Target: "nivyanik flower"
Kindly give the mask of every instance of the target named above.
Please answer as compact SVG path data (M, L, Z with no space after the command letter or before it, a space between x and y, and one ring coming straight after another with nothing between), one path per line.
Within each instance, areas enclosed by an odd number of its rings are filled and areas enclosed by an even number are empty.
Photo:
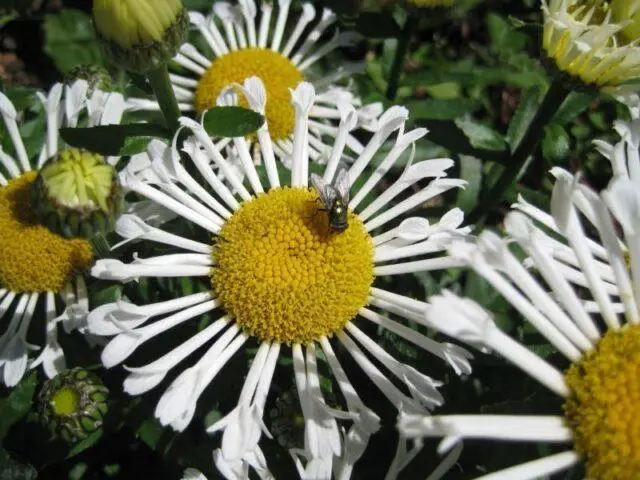
M551 201L551 215L520 199L503 223L511 239L506 240L491 232L482 232L476 244L453 243L450 250L486 279L571 364L563 372L500 331L489 314L475 302L447 293L430 299L432 305L426 308L427 325L446 317L451 336L499 353L563 399L563 411L556 415L447 415L430 417L411 414L400 415L399 428L406 436L445 437L440 447L441 452L465 438L573 444L571 449L481 477L530 479L544 477L584 461L588 479L629 480L637 478L640 471L640 416L636 413L640 400L640 311L640 244L637 232L640 210L638 139L640 132L636 121L634 126L617 126L629 135L615 147L599 142L600 149L612 159L615 175L608 188L600 194L581 184L576 177L559 168L552 170L556 180ZM516 244L529 256L525 266L514 255L509 247ZM623 236L618 235L615 220L622 228ZM599 241L585 232L597 232Z
M392 357L364 332L363 327L382 327L449 362L458 373L469 373L467 352L454 345L438 343L385 315L387 311L408 319L421 318L412 308L413 300L372 285L377 277L446 268L458 263L440 254L453 236L465 234L460 210L454 209L433 225L423 218L407 218L392 228L382 229L411 209L451 189L463 186L463 180L445 178L453 160L438 159L409 163L403 174L376 198L370 195L392 166L412 148L413 143L427 133L423 128L405 132L406 108L393 107L383 114L372 138L348 171L349 188L360 178L384 142L396 132L396 142L349 201L348 229L340 233L332 232L317 193L309 187L309 115L315 96L311 83L301 83L292 93L296 114L291 181L282 185L266 128L256 136L264 155L267 185L260 180L244 139L233 139L249 185L244 184L198 122L182 117L181 124L195 135L183 147L207 185L197 184L175 149L156 141L150 148L151 168L136 175L124 174L123 182L134 192L155 201L193 223L205 235L187 238L154 228L132 215L121 216L117 230L127 241L144 239L175 247L178 253L137 260L127 265L116 259L100 259L91 272L99 278L126 281L144 277L205 277L211 290L149 305L137 305L124 301L103 305L89 314L89 328L93 334L114 337L101 353L104 366L111 367L127 360L137 349L156 337L169 338L178 327L209 311L218 319L146 366L131 367L124 384L125 391L136 396L157 387L173 369L180 371L161 397L154 412L162 424L183 431L192 420L200 396L207 387L216 388L216 375L243 345L259 344L235 408L207 430L212 433L222 431L222 447L213 454L217 467L227 478L243 478L249 464L262 476L270 475L258 443L264 428L263 415L278 357L291 351L295 382L304 420L304 446L292 452L303 478L347 477L379 425L379 416L362 400L339 362L338 351L346 351L394 407L422 413L443 402L434 380ZM328 405L321 390L318 370L319 358L327 362L343 397L341 411ZM345 107L336 143L322 178L331 183L343 152L345 134L356 111ZM262 86L258 79L249 79L243 87L249 91ZM230 188L213 172L212 163L226 176ZM196 354L198 359L186 369L180 364ZM347 432L338 426L341 420L353 422Z
M336 16L329 10L323 10L319 21L314 23L316 11L312 3L304 3L296 21L292 21L290 13L291 0L279 0L274 12L274 2L262 1L259 5L260 13L254 0L242 0L236 5L226 2L216 2L210 15L204 16L198 12L190 12L191 24L196 27L208 48L204 49L186 42L173 60L184 70L179 74L171 74L171 81L182 111L200 114L215 106L221 93L232 84L241 84L249 77L257 76L264 82L266 99L261 113L266 117L275 152L278 157L290 159L294 129L294 110L290 101L290 91L304 80L312 82L318 92L315 105L309 113L309 156L315 160L326 160L333 142L326 140L338 134L337 122L342 104L352 104L357 112L352 129L359 127L371 129L382 110L381 104L372 104L362 107L360 100L347 90L331 85L336 81L362 68L359 64L346 64L334 69L330 74L320 77L313 72L314 64L339 46L351 44L356 35L352 32L336 33L330 40L322 41L321 37L335 24ZM131 109L160 109L156 101L142 99L129 99L128 103ZM346 131L347 150L356 155L362 153L363 147L353 135ZM247 99L239 94L240 105L247 106ZM288 21L295 27L287 28Z
M640 49L638 32L636 15L640 2L623 0L543 0L542 7L544 18L543 47L547 55L560 70L588 85L609 91L615 91L621 84L634 80L640 76Z
M33 168L18 127L23 115L4 94L0 94L0 111L13 146L14 156L0 149L0 230L2 234L0 245L0 315L5 326L0 339L0 380L4 385L13 386L20 381L28 367L32 368L42 364L47 377L52 377L65 369L64 353L57 339L57 326L60 322L67 332L84 326L89 305L83 274L93 263L94 254L91 244L82 238L67 238L50 230L42 224L32 203L32 190L40 172L56 157L73 155L81 166L88 155L87 170L68 177L64 191L70 206L76 205L78 198L72 197L69 193L102 182L92 176L94 156L88 152L62 147L58 135L60 125L75 126L82 115L90 125L118 123L124 108L124 100L120 94L96 90L87 98L88 85L83 79L67 87L57 83L46 96L39 94L46 112L46 139ZM36 359L29 361L29 352L42 348L29 342L30 337L42 338L43 334L33 335L33 328L42 328L46 343Z

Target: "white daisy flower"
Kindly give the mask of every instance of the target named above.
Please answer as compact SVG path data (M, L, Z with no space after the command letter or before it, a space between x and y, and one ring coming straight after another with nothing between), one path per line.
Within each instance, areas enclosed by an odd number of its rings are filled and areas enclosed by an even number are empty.
M338 352L347 352L395 408L424 413L442 402L437 381L392 357L364 332L367 327L382 327L447 361L458 373L469 373L468 352L454 345L439 343L388 317L388 311L414 321L421 316L413 310L413 300L373 286L375 277L454 267L460 263L442 253L453 237L465 234L461 212L455 208L434 225L422 218L399 219L411 209L465 183L445 176L453 161L446 158L409 163L401 177L375 198L368 195L400 157L412 150L414 142L426 134L425 128L404 132L407 109L394 106L382 115L379 129L347 172L338 167L345 143L337 141L322 178L314 181L331 183L337 174L346 189L352 189L385 141L396 133L395 147L378 159L377 167L349 201L348 226L343 232L333 231L315 190L309 188L309 111L313 108L315 94L311 83L301 83L292 93L296 113L291 182L282 187L267 127L257 133L268 180L264 185L250 159L246 139L233 139L249 184L243 185L199 123L183 117L180 123L194 135L183 148L206 183L201 187L188 172L191 166L183 165L175 147L156 142L150 148L153 172L140 176L125 174L123 180L131 190L171 210L202 229L204 242L151 227L131 214L121 217L117 231L126 239L145 239L176 247L178 253L137 260L127 265L118 260L99 260L91 272L97 277L125 282L144 277L209 277L212 290L149 305L137 305L124 301L103 305L89 314L89 328L95 335L114 336L101 355L107 369L124 362L144 343L161 335L167 338L175 328L211 311L219 319L148 365L130 367L123 389L130 394L138 395L157 387L171 371L178 374L161 397L154 412L161 423L183 431L192 420L201 393L214 382L219 371L250 340L259 344L235 408L207 430L222 433L222 445L214 454L216 466L228 478L244 478L250 465L262 478L271 478L259 442L262 434L270 435L262 420L278 357L284 351L293 358L293 371L305 425L304 446L291 452L303 478L347 478L381 420L361 399L339 360ZM322 394L318 371L318 358L325 359L344 399L342 411L328 405ZM337 139L344 139L355 109L346 107ZM235 189L235 194L213 173L212 161ZM197 359L187 368L177 366L191 356ZM142 180L154 176L153 183Z
M290 91L304 80L312 82L318 93L315 104L308 115L309 134L308 147L310 158L322 162L326 161L335 137L339 131L337 124L343 104L355 107L353 129L360 127L370 130L376 129L376 120L382 111L382 105L378 103L363 106L361 100L345 89L332 84L362 69L362 64L349 64L341 66L325 76L318 76L313 70L317 62L338 47L351 44L357 36L352 32L335 33L328 41L320 41L321 37L332 28L337 18L329 9L323 9L318 22L314 22L316 11L312 3L303 3L301 12L297 15L290 12L291 0L279 0L274 12L274 3L267 1L239 0L237 4L216 1L208 17L196 12L189 12L192 25L198 30L203 42L197 46L187 41L173 60L184 70L179 74L171 74L170 78L182 112L193 112L200 114L215 106L220 95L229 85L243 82L251 76L258 76L265 84L265 99L261 113L266 117L277 158L288 158L292 153L295 115L290 100ZM158 110L160 105L154 100L132 98L128 100L128 107L134 110ZM352 155L361 154L363 146L350 132L345 132L347 151ZM247 105L247 99L240 97L240 104Z
M606 90L616 90L622 84L640 76L640 47L638 43L638 29L635 25L640 3L634 0L593 1L575 0L542 0L542 9L544 18L543 47L547 55L560 70L585 83Z
M90 96L87 81L79 80L68 86L56 83L46 96L39 93L46 115L46 140L33 167L18 128L23 116L5 95L0 92L0 112L13 145L14 157L0 148L0 228L2 235L0 246L0 314L6 327L0 337L0 381L7 386L14 386L21 380L27 369L42 365L47 377L53 377L65 369L64 353L57 339L59 322L67 333L85 325L89 305L83 273L91 267L94 253L90 242L79 238L66 238L51 231L37 220L33 198L33 184L53 158L84 162L86 179L95 173L94 181L100 184L99 176L108 175L104 182L110 185L111 167L105 166L107 174L96 163L97 155L62 145L57 130L63 126L76 126L81 118L90 126L118 123L124 109L123 95L95 90ZM83 195L75 189L77 185L71 180L61 191L72 201L80 196L86 197L87 184ZM30 343L34 328L43 328L46 342L43 346ZM39 351L37 358L29 361L29 351Z
M501 332L488 312L475 302L447 293L430 299L431 304L425 308L426 325L438 322L446 316L450 335L480 348L497 352L564 400L563 412L556 415L458 415L427 416L405 413L400 416L399 429L408 437L444 437L438 450L445 451L465 438L511 441L546 442L568 446L564 451L481 477L485 479L531 479L553 474L583 462L590 479L635 479L640 469L639 449L640 421L636 409L640 396L640 333L638 303L640 299L640 242L636 234L640 218L639 162L636 142L627 159L623 157L629 144L624 140L609 151L616 174L606 190L598 194L558 167L552 170L556 180L551 201L551 215L521 200L503 222L509 238L504 240L492 232L483 232L475 244L454 242L450 250L489 282L571 364L564 372ZM511 251L515 244L529 256L524 265ZM587 236L587 232L597 232L599 240ZM636 128L629 139L638 140ZM623 228L619 236L616 222Z

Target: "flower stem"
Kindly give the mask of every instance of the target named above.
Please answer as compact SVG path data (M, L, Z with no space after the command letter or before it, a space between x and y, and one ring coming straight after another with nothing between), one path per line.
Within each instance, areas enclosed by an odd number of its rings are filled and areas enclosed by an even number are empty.
M167 65L165 64L156 69L152 69L146 73L149 82L155 95L165 119L168 128L175 133L179 127L179 122L180 112L177 101L169 77Z
M498 202L503 200L504 195L507 190L514 182L526 161L534 151L542 137L545 127L571 91L566 85L562 78L556 77L552 82L526 132L513 153L504 163L504 169L493 185L471 213L468 218L468 223L475 223L493 208Z
M410 41L418 24L418 16L416 15L408 14L406 19L400 36L397 44L388 83L386 95L389 100L394 100L396 96L399 84L400 77L404 66L406 54L409 46Z

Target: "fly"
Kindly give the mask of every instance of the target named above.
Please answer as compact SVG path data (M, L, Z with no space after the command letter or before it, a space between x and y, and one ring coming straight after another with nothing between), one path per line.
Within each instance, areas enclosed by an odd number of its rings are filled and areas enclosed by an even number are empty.
M317 191L320 199L328 213L329 230L333 233L340 233L346 230L348 226L349 180L348 171L346 165L341 162L338 166L336 173L333 180L330 184L326 183L322 177L316 174L311 174L310 180L312 184Z

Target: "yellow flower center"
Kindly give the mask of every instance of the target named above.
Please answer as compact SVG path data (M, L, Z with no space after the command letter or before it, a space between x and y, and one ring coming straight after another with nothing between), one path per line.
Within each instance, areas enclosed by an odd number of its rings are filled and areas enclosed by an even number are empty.
M294 125L294 111L291 101L291 94L289 89L295 88L304 78L302 74L288 58L279 53L268 49L254 48L249 48L232 52L216 59L200 79L195 94L195 107L198 112L202 112L215 106L219 94L232 83L242 83L251 76L258 76L264 84L267 96L265 112L269 130L272 138L279 140L286 138L292 134ZM246 99L240 98L240 105L247 107Z
M366 303L373 278L373 243L363 224L355 214L349 213L349 227L342 233L329 232L327 212L323 211L315 192L300 188L280 188L260 196L243 204L224 225L217 239L213 256L215 266L212 270L212 286L223 307L245 332L263 341L306 344L324 336L330 336L344 327Z
M588 478L603 480L636 480L640 471L640 416L637 409L640 404L640 325L629 325L619 331L608 331L594 350L585 356L580 363L572 365L564 376L572 393L564 406L566 419L574 434L575 450L586 458Z
M58 416L70 416L78 411L80 403L80 394L72 388L67 386L62 388L54 393L51 403L55 414Z
M105 161L103 156L75 148L69 148L61 151L55 159L49 162L39 171L50 198L67 207L77 208L100 209L108 213L107 199L111 196L115 175L115 169Z
M93 251L89 242L79 239L66 239L53 233L37 222L30 205L30 187L36 177L36 172L30 172L10 181L6 187L0 187L0 230L2 237L0 244L0 285L15 292L43 292L48 291L61 292L69 279L78 272L87 269L93 261Z

